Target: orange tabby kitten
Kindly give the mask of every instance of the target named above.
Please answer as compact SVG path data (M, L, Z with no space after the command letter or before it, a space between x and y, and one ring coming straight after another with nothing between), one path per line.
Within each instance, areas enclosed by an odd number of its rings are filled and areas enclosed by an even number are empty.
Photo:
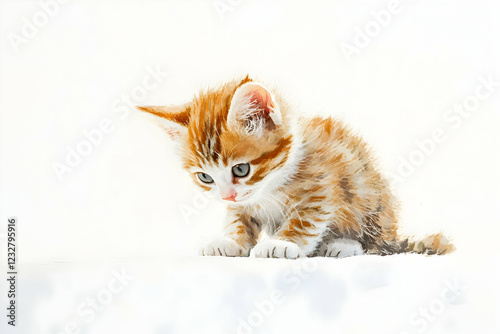
M391 193L388 183L377 170L365 143L357 136L351 133L342 122L331 118L305 118L294 115L291 107L279 95L247 77L241 81L234 81L212 90L202 92L191 101L181 106L147 106L138 109L155 115L170 136L181 145L184 168L189 172L195 183L205 190L216 193L216 197L227 203L227 214L223 236L202 248L201 254L211 256L248 256L253 248L256 257L296 258L307 256L345 257L367 253L384 255L405 252L414 252L428 254L443 254L455 249L441 234L435 234L418 243L399 238L397 232L397 204ZM269 238L260 240L261 231L266 231Z

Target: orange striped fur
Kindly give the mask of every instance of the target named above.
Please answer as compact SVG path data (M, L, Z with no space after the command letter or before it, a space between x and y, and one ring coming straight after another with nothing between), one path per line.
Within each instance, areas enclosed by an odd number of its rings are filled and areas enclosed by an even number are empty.
M397 229L398 204L391 193L387 180L380 174L365 143L340 121L333 118L308 118L296 115L291 107L276 93L247 77L245 79L232 81L217 88L201 92L191 101L182 106L158 107L139 107L139 109L154 115L170 136L180 144L184 168L191 174L195 183L228 204L226 227L222 237L202 248L202 255L248 256L253 248L256 256L294 258L305 256L334 256L343 257L367 253L384 255L405 252L415 252L427 254L445 254L455 249L444 236L438 233L418 242L399 237ZM214 182L208 183L200 179L207 176ZM267 240L260 238L264 230L268 236ZM233 168L243 168L239 173Z

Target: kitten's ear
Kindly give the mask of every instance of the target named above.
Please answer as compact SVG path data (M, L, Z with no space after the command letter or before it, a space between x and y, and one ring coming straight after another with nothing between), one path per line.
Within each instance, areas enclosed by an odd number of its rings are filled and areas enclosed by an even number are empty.
M271 131L282 125L282 118L280 110L275 99L274 94L261 84L254 82L247 82L237 88L232 98L230 108L228 114L228 125L232 127L243 126L248 133L261 133L265 131Z
M155 122L164 129L167 133L172 139L177 140L184 134L187 133L187 127L189 123L191 108L185 105L180 106L137 106L137 109L152 114Z

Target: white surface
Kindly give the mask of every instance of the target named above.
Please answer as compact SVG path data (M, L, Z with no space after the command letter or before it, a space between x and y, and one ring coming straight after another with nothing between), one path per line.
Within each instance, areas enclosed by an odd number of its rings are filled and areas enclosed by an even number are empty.
M300 333L307 332L332 333L470 333L477 330L483 333L497 333L500 329L496 317L498 309L498 290L493 290L500 278L491 263L463 268L463 258L455 256L430 258L413 255L400 255L391 257L361 256L339 260L319 258L294 261L290 260L234 258L207 258L178 256L160 259L136 259L119 262L30 265L25 267L21 275L19 310L20 333L59 333L73 322L85 333ZM115 276L114 271L130 276L122 290L112 295L110 303L106 305L108 285ZM102 310L91 312L89 301L93 298ZM242 329L242 322L254 324L250 331ZM121 289L121 284L111 283L114 288ZM97 301L104 297L104 305ZM265 305L264 311L256 305Z
M356 27L362 28L374 21L370 12L389 8L385 1L327 1L311 3L292 1L242 1L221 20L210 1L72 1L60 6L58 13L16 52L9 41L10 33L20 34L26 17L30 21L41 9L36 1L0 1L0 64L0 209L1 265L5 263L5 223L8 216L19 218L20 305L18 333L59 333L73 319L77 305L102 290L113 277L112 270L126 268L137 278L92 321L85 324L80 333L235 333L239 317L246 318L254 309L254 301L268 297L274 287L286 292L286 299L255 333L304 332L379 333L419 333L419 326L412 326L408 317L440 296L446 280L462 279L465 293L431 322L425 333L495 333L499 331L498 247L500 188L499 87L463 120L446 121L447 110L473 96L483 77L500 81L499 5L494 1L405 1L400 12L348 63L341 50L341 42L353 43ZM410 256L327 259L293 292L281 275L297 262L273 260L195 258L199 245L219 234L224 208L199 196L181 169L166 136L154 125L125 106L122 98L153 82L150 71L170 72L142 99L132 99L131 104L166 104L183 102L201 88L247 72L281 88L305 113L340 116L363 135L376 151L383 170L396 174L402 158L407 160L419 146L414 142L428 139L439 127L446 138L407 178L394 186L402 202L402 228L409 234L423 235L441 230L453 238L459 250L453 256L437 258ZM84 132L109 127L103 119L108 118L112 128L73 171L59 180L52 167L85 140ZM2 278L0 304L6 301ZM1 315L1 332L5 333L5 317Z

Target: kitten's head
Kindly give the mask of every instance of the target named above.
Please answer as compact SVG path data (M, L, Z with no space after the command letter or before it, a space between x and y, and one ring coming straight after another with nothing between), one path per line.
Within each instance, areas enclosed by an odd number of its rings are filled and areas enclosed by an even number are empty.
M288 115L286 105L268 89L247 77L243 80L229 83L217 89L202 92L191 101L181 106L173 106L159 107L155 106L139 107L139 109L153 114L170 137L180 144L184 167L191 175L195 183L205 190L213 193L215 197L233 204L252 204L263 200L266 195L284 183L293 171L295 155L295 144L292 125Z

